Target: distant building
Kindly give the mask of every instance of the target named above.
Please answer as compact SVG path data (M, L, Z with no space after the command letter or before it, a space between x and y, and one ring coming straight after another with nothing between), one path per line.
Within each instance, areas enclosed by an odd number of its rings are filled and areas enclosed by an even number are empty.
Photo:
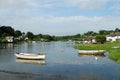
M10 43L14 42L14 37L12 36L8 36L4 39L6 39L6 42L10 42Z
M26 37L25 38L24 40L28 40L30 38Z
M113 42L119 40L120 40L120 33L116 33L112 34L106 36L106 41Z
M25 38L22 36L20 36L14 39L18 40L23 40Z
M87 42L88 44L91 43L97 43L95 39L95 36L85 36L84 41L85 45Z

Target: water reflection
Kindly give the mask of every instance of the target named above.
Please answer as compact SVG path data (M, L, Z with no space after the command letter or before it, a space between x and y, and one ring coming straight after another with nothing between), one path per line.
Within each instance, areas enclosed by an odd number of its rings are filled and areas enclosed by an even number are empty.
M85 72L81 73L79 77L78 78L78 79L87 80L107 80L104 76L99 74L99 75L95 73L88 72Z
M80 57L85 56L95 56L106 57L106 55L102 54L104 55L92 55L80 54L78 53L79 58Z
M105 52L104 55L85 55L77 53L79 54L77 55L79 59L81 62L81 64L100 64L98 65L103 64L107 64L112 62L110 61L112 60L108 59L108 54L107 56L108 52Z
M20 59L16 59L16 63L17 62L28 64L38 64L36 65L44 66L45 64L45 60L32 60Z
M13 43L2 43L1 45L0 43L0 48L2 49L6 48L4 49L13 48Z

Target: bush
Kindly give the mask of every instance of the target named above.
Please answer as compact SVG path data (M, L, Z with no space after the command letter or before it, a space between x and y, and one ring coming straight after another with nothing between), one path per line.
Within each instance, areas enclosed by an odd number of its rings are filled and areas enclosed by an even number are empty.
M97 35L96 38L95 38L97 43L101 43L102 44L106 42L106 36L102 35Z

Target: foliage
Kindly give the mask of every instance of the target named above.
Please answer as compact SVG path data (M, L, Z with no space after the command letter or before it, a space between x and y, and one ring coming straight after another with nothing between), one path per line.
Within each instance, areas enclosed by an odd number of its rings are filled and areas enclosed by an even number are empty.
M115 32L120 32L120 29L118 27L117 29L116 27Z
M83 34L86 36L96 36L97 34L98 33L91 31L89 31Z
M45 40L46 41L52 41L53 39L50 35L46 34L47 35L43 35L43 37Z
M14 36L14 29L10 26L1 26L0 29L0 37L13 36Z
M16 30L14 33L14 36L17 37L22 36L22 34L20 30Z
M114 29L116 30L109 30L111 31L104 30L100 30L98 33L93 31L89 31L83 34L70 35L64 36L52 36L48 34L38 34L34 35L32 32L28 32L25 34L24 32L24 37L25 36L29 38L29 40L42 41L66 41L70 40L75 41L83 41L85 38L85 36L90 37L88 36L95 37L96 35L97 42L102 43L106 42L105 41L105 37L101 35L106 35L111 33L112 31L112 33L119 32L120 32L120 29L118 28ZM0 26L0 42L7 36L13 36L17 39L19 36L23 36L22 34L23 34L20 30L15 30L14 32L14 29L10 26ZM24 40L23 38L22 40ZM100 36L97 36L98 35Z
M31 32L27 32L26 37L28 37L28 39L33 40L34 36L35 35Z
M106 42L106 36L102 35L97 35L95 38L97 42L97 43L101 43L102 44Z
M106 35L110 34L110 31L102 30L100 30L99 33L99 35Z
M75 41L82 41L83 35L79 34L75 34L77 35L72 35L64 36L60 36L56 37L57 40L64 41L72 40Z

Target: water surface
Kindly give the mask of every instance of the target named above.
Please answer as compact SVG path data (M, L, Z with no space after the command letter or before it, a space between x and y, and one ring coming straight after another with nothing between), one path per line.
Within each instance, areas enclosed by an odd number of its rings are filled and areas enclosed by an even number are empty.
M37 42L35 43L31 43L13 44L0 44L0 80L120 80L120 64L118 64L107 57L107 52L105 57L101 56L97 56L99 60L95 60L95 56L82 56L78 55L77 50L72 47L75 45L73 42ZM44 52L46 54L46 58L45 60L35 61L26 60L16 59L15 55L14 57L15 52L23 52L32 53L36 54L40 52Z

